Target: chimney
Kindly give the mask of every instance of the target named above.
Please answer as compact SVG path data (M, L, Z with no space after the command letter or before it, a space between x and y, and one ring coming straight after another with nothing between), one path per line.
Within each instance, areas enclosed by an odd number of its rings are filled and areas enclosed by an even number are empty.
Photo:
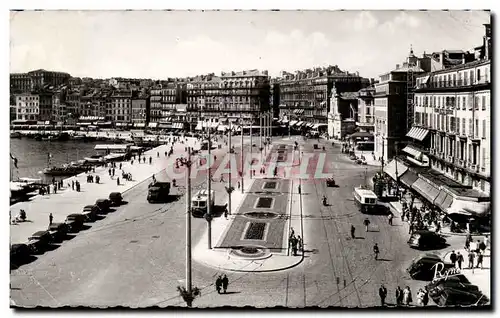
M466 53L462 53L462 64L465 64L466 63L466 59L465 58Z
M396 69L399 69L400 68L400 64L396 64Z
M439 60L442 66L443 64L444 66L444 52L440 52L439 55L440 53L440 59Z

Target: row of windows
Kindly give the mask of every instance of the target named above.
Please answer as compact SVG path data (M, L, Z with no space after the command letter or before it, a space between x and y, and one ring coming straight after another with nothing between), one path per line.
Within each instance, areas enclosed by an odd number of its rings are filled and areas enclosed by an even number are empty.
M465 136L467 135L476 137L487 138L487 131L488 125L485 119L481 121L478 119L456 117L439 114L431 114L416 112L414 121L418 125L424 125L437 130L456 133Z
M431 78L430 83L434 82L443 85L439 87L454 86L454 84L458 82L462 82L462 77L465 85L469 84L472 85L479 82L488 82L490 78L490 73L489 67L485 67L482 71L481 68L477 68L475 72L472 69L463 71L459 71L455 73L451 74L436 75Z
M466 110L467 108L471 111L474 107L474 110L486 110L490 105L490 100L489 96L485 95L477 96L477 95L472 98L472 96L416 96L415 98L416 106L431 107L456 107L459 109Z

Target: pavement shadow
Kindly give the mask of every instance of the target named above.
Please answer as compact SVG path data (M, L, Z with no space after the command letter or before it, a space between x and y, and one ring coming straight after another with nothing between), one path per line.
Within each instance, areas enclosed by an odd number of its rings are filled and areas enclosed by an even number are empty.
M38 259L36 256L32 255L28 255L20 259L12 260L11 258L10 265L10 270L15 270L24 265L30 264L31 263Z
M377 261L392 261L390 259L380 258L378 258Z
M424 247L415 248L415 249L423 251L427 251L440 250L447 248L451 245L447 243L437 246L427 247L424 246Z
M76 235L74 234L67 233L61 241L61 242L66 241L72 240L72 239L76 237Z
M108 213L112 213L117 211L117 209L109 208L106 213L107 214Z
M223 204L225 205L214 205L212 212L213 217L221 217L226 209L227 208L227 204Z
M242 292L239 291L227 291L224 293L221 294L223 295L226 294L224 295L233 294L238 294Z

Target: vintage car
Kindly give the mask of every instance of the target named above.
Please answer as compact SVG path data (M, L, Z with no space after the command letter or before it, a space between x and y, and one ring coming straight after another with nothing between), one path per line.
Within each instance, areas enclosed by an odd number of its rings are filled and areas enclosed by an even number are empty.
M63 240L66 236L67 232L68 234L69 226L65 223L53 223L49 225L47 230L48 230L51 236L53 241L57 241L59 242Z
M97 199L95 203L95 205L96 205L100 208L102 212L109 212L111 205L111 201L108 199Z
M336 181L332 178L330 178L326 179L327 188L328 187L335 187L338 185L334 182Z
M68 226L70 231L73 232L77 232L82 229L83 225L87 221L87 217L85 215L76 213L75 214L71 214L66 217L66 221L65 222Z
M98 214L102 214L102 212L100 208L96 205L88 205L83 208L82 213L84 215L87 217L87 221L92 222L96 220Z
M37 231L28 238L28 247L35 253L41 253L47 247L52 243L52 238L49 232L50 231Z
M408 241L407 242L410 247L419 249L438 248L444 246L446 243L446 239L442 237L442 236L435 232L424 230L419 230L412 233Z
M443 265L444 269L448 269L453 267L454 265L444 262L439 255L429 253L425 253L413 259L410 265L407 269L408 273L412 279L421 280L431 281L434 277L435 271L435 266L440 263L444 264Z
M123 198L120 192L111 192L109 196L109 200L111 201L114 206L118 206L122 204L123 202Z
M30 257L32 252L29 246L25 244L12 244L10 248L10 262L11 266L18 266L22 264Z

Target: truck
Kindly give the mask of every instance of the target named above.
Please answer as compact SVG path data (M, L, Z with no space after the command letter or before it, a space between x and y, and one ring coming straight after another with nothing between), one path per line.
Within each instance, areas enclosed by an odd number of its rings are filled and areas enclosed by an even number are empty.
M208 194L208 190L200 190L193 196L191 200L192 214L193 217L203 217L207 211ZM210 201L211 210L214 211L213 210L215 203L215 191L211 190Z
M170 192L170 182L161 182L155 181L157 182L153 182L149 185L148 190L147 200L149 203L160 202L164 202L168 199Z

